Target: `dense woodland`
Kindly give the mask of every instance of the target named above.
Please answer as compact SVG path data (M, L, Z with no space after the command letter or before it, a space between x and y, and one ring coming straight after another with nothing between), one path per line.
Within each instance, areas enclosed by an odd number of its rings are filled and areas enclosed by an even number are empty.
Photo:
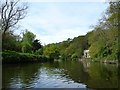
M120 53L118 49L118 42L118 38L119 34L118 32L119 26L118 28L119 23L120 9L119 3L109 3L109 6L105 13L100 20L99 20L97 25L93 26L93 30L92 31L87 33L86 35L82 36L75 37L74 39L70 39L70 37L68 40L58 43L54 44L50 44L46 46L44 46L44 49L43 54L49 54L51 50L51 54L58 52L59 51L60 56L61 54L62 59L75 59L82 58L83 56L83 51L86 49L90 50L90 55L91 59L104 60L118 60L118 54ZM53 48L53 53L52 51L52 47L55 47L57 48L57 50L55 49ZM56 52L55 51L56 50Z
M20 35L18 35L14 34L13 27L12 27L5 29L5 25L1 24L0 25L0 30L2 34L2 42L3 60L5 56L6 57L8 57L4 59L6 59L10 58L10 54L12 58L16 55L19 54L20 56L19 58L21 58L24 54L24 58L21 59L24 59L25 59L26 55L29 55L29 58L32 54L33 55L32 58L33 59L41 57L39 56L49 58L49 60L55 60L53 59L59 60L57 59L66 60L76 60L80 58L83 58L83 51L87 49L89 49L90 53L90 57L93 61L94 59L101 60L117 60L120 52L119 47L118 39L120 35L117 34L119 34L118 30L119 26L120 6L118 2L111 2L110 1L109 6L105 13L98 22L97 24L92 27L94 29L90 32L89 32L85 35L76 37L72 39L68 38L68 39L62 42L49 44L44 46L41 44L40 40L34 38L37 36L28 30L25 30L20 37ZM4 18L1 20L3 24L3 22ZM10 21L9 18L6 20ZM27 8L23 9L26 10ZM7 56L8 54L9 56L9 57ZM14 23L13 21L12 23ZM7 24L6 22L5 24ZM17 54L14 54L15 53Z

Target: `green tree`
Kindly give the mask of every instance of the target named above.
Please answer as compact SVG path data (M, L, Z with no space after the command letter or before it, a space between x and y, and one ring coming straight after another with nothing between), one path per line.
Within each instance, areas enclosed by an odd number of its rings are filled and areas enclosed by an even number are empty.
M6 32L6 34L4 38L4 41L2 41L2 48L3 52L5 50L20 51L22 51L20 49L21 47L20 42L21 44L20 40L20 36L12 34L14 33L12 32Z
M51 59L52 60L60 58L59 57L59 47L58 49L57 45L53 44L50 44L46 46L43 48L43 55L44 55Z
M22 52L31 52L32 50L32 44L36 36L31 32L26 30L24 34L23 32L22 44L21 42L22 46Z
M109 3L110 5L107 11L106 10L106 14L104 18L102 17L101 21L99 21L98 25L95 26L94 29L90 35L88 40L90 41L88 41L90 45L89 51L90 49L90 54L91 58L99 58L103 59L104 58L110 60L117 60L118 54L118 15L120 15L120 12L118 10L119 6L117 2L111 2Z
M33 41L32 48L34 52L39 49L43 47L42 46L38 39L37 39Z

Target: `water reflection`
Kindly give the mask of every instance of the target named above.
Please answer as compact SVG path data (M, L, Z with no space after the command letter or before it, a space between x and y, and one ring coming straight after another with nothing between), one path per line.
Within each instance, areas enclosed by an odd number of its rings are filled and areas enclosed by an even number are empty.
M2 78L3 89L4 87L7 88L19 88L24 87L22 88L27 87L32 87L34 86L34 82L33 81L38 78L37 75L38 74L40 74L40 72L38 71L40 67L40 65L30 64L21 64L17 65L11 64L13 65L3 65L3 69L2 73L3 79Z
M90 63L86 61L85 62L73 61L61 61L61 62L43 63L24 64L20 65L3 65L3 81L2 79L3 88L32 88L30 87L37 88L117 88L118 86L118 79L117 66L115 65L108 64Z

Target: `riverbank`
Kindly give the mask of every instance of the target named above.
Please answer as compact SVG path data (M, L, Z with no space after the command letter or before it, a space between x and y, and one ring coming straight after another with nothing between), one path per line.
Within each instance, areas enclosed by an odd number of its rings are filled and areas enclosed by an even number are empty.
M94 62L104 63L109 64L118 64L118 60L94 60Z
M5 51L3 52L2 53L2 63L23 63L36 62L44 62L48 61L48 58L42 55L38 55L27 53L21 53L13 51Z
M107 60L103 61L99 61L102 63L114 64L118 64L118 60Z
M87 59L83 58L85 59L79 59L79 61L85 61L83 60L89 61L102 63L111 64L118 64L119 63L118 60L104 60L92 59Z

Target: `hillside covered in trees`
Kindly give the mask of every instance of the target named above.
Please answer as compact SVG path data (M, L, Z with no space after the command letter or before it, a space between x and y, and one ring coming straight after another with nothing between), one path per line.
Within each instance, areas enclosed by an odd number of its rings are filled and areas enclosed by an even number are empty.
M98 22L100 22L93 26L93 30L85 35L76 37L72 39L68 38L69 39L62 42L50 44L43 46L42 47L41 42L38 41L40 40L35 39L36 35L35 35L31 32L27 30L22 33L22 37L14 34L14 31L12 31L12 27L8 27L4 21L2 23L4 23L6 25L0 26L0 27L2 34L2 47L3 53L9 51L13 51L21 53L27 53L37 55L41 55L46 57L50 59L50 60L59 59L64 59L62 60L70 59L75 60L83 57L83 51L87 49L90 51L90 55L91 59L104 60L117 60L120 53L118 39L120 35L117 34L119 34L118 29L119 29L119 25L120 7L119 2L111 2L110 1L109 6L105 13ZM27 8L27 7L23 9L24 10L28 9ZM8 54L3 54L3 56L4 56ZM14 18L10 20L14 20ZM7 23L7 24L11 24L9 23L11 22ZM13 22L10 23L14 23L15 22ZM6 27L7 29L4 28ZM4 18L2 19L4 20ZM14 16L14 13L13 14Z
M118 60L118 56L120 52L119 51L118 49L120 45L118 45L118 41L119 35L118 31L119 27L118 28L119 24L120 8L119 3L115 2L117 3L113 2L115 3L109 3L109 6L104 15L99 21L97 25L94 26L92 31L87 33L86 35L82 36L75 37L74 39L70 39L70 37L68 40L58 43L54 44L50 44L44 47L45 49L42 53L47 52L46 50L49 52L53 46L57 46L56 47L58 50L61 58L64 59L75 59L82 58L83 56L83 51L87 49L90 51L90 55L91 59L106 60ZM53 50L55 52L53 52L50 54L57 53Z

